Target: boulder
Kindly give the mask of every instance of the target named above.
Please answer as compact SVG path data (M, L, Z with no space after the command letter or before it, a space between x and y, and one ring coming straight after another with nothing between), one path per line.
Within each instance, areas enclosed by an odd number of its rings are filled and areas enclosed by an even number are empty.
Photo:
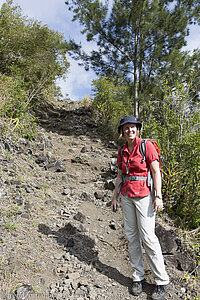
M156 224L156 231L155 229L156 235L157 235L161 245L162 253L165 254L172 254L176 253L176 251L178 247L176 240L176 238L172 232L168 230L167 230L159 224Z
M63 162L59 160L56 160L51 162L45 166L45 169L49 169L56 172L62 172L66 171L66 168Z

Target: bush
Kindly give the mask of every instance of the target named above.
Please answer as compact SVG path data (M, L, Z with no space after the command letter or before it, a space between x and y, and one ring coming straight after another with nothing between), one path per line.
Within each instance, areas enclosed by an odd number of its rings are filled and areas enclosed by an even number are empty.
M69 67L69 63L66 58L66 54L68 50L68 44L64 39L62 35L50 29L46 25L44 26L39 22L28 18L22 15L21 10L19 6L14 6L12 0L7 0L2 5L0 9L0 73L9 76L14 77L19 74L25 83L24 87L30 100L38 102L44 90L55 84L56 79L64 77Z
M147 135L158 140L161 146L161 150L164 157L164 162L163 169L164 173L163 184L163 192L166 209L175 219L176 223L184 228L197 228L200 223L200 215L199 211L200 205L199 191L200 185L199 179L200 167L200 156L199 115L199 109L197 104L192 105L192 99L190 95L191 86L186 84L179 84L178 81L173 88L163 84L163 97L162 101L157 101L155 105L146 104L145 114L143 110L143 118L145 118L145 123L143 131L143 136Z
M22 80L18 77L13 78L4 75L0 75L0 114L3 119L7 121L7 130L9 129L16 132L24 137L31 139L35 136L35 123L36 119L30 111L31 106L30 105L26 91L24 89L24 84Z
M93 107L97 111L98 115L98 119L101 123L104 134L109 138L117 138L117 129L119 121L124 115L129 114L132 109L131 102L129 96L129 90L128 86L123 85L122 81L119 79L111 79L103 76L99 79L93 81L93 90L94 94ZM105 128L108 129L105 134Z

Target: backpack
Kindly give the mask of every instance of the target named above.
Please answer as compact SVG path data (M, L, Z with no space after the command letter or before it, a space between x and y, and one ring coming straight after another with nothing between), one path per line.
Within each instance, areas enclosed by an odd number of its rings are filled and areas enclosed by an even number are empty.
M143 162L146 161L146 142L149 141L153 144L158 154L159 160L159 166L161 174L162 177L162 174L161 165L162 159L161 152L158 144L155 140L151 139L142 139L139 146L140 152L143 157ZM153 184L153 180L151 175L150 166L148 166L148 170L147 183L150 188L151 186L151 191L155 190L154 189ZM124 145L122 145L120 149L121 149L121 162L123 158L123 149ZM134 177L133 180L143 180L143 179L136 176L132 176ZM124 180L126 180L126 175L123 175ZM132 180L130 179L129 179L127 180Z
M143 161L147 160L146 159L146 142L149 141L153 144L157 152L159 159L159 167L162 174L161 166L162 160L161 152L158 144L157 141L156 141L152 139L142 139L141 143L140 144L140 153L141 153L143 157Z

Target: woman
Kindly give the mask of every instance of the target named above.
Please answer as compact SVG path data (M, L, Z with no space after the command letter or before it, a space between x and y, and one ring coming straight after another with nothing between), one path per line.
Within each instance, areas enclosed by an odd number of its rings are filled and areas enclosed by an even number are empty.
M152 299L157 300L164 299L167 290L169 285L169 278L165 270L164 262L159 242L155 232L155 213L163 209L163 205L161 191L161 178L158 159L158 155L156 149L150 141L146 141L146 159L144 162L139 146L142 139L137 136L142 125L134 116L126 116L121 119L118 131L125 139L126 143L118 153L117 161L118 171L115 188L111 204L112 209L115 211L117 207L118 189L120 182L122 182L120 193L124 222L125 233L129 242L129 248L130 260L133 271L133 279L132 292L136 297L142 293L142 284L144 280L144 271L142 246L144 247L148 262L150 266L156 285L156 287L152 295ZM148 170L149 166L152 174L154 186L154 193L152 193L147 181Z

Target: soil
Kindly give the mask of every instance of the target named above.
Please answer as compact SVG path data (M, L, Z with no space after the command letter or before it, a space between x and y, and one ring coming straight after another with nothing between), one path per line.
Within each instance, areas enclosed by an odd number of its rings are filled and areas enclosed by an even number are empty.
M0 138L1 151L0 158L1 162L0 167L1 180L0 191L1 196L0 219L0 240L1 244L0 253L0 299L84 299L112 299L116 300L135 299L151 299L151 294L155 286L152 275L144 255L146 280L142 294L136 298L131 293L132 280L126 239L124 233L121 207L115 214L110 208L115 173L110 167L112 159L117 156L117 145L112 141L107 141L99 135L97 126L93 120L91 110L80 103L59 103L55 105L49 104L38 113L40 120L37 130L38 138L31 142L25 139L20 138L16 140L9 136ZM200 299L198 293L199 286L192 278L191 274L195 268L192 256L185 247L170 219L165 214L157 217L157 229L160 236L167 271L170 277L170 287L165 299ZM169 243L165 241L165 237L169 239Z

